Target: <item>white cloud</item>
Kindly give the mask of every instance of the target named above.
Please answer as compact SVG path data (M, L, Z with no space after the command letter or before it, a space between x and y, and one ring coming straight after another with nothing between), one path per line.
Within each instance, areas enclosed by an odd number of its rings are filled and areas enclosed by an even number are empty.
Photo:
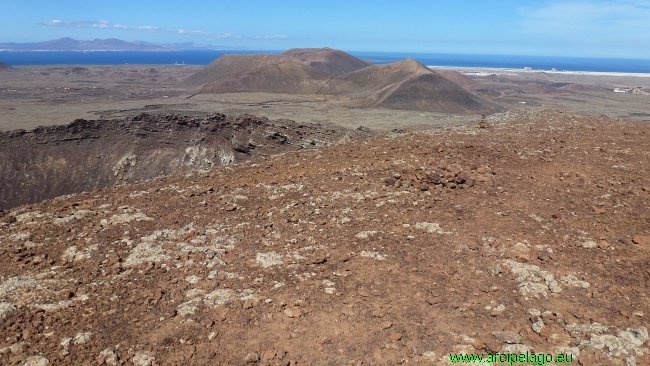
M590 39L596 43L601 39L613 40L617 39L624 43L642 40L650 40L650 0L570 0L547 2L543 7L525 7L518 9L523 18L520 24L522 32L533 34L564 37L568 39Z
M274 35L270 36L256 36L252 38L261 39L287 39L288 37L284 35Z
M40 23L41 25L58 27L79 28L113 29L150 32L155 33L167 33L192 36L203 36L212 39L243 39L247 38L264 39L285 39L289 37L283 35L263 36L248 37L229 33L221 33L197 30L174 29L151 26L130 26L113 23L104 20L98 21L70 21L52 20Z

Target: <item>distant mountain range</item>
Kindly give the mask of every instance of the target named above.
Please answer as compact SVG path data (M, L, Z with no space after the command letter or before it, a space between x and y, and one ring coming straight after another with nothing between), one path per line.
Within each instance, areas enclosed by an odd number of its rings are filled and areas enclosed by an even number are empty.
M59 39L42 42L30 43L0 43L0 50L9 51L141 51L145 52L168 51L197 50L213 50L246 49L220 46L206 45L199 45L192 42L184 43L162 44L157 44L141 41L129 42L112 38L103 40L101 39L96 39L88 41L84 40L77 40L68 37Z

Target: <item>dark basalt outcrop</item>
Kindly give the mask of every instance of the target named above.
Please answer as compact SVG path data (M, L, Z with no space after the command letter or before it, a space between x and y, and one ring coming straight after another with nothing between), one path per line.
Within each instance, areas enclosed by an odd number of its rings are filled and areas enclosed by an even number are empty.
M204 117L191 117L171 114L163 115L142 114L131 118L112 120L77 120L65 126L40 127L31 131L17 130L0 133L0 209L7 209L21 204L37 202L59 196L155 178L161 176L195 172L221 165L237 163L259 156L325 145L336 142L347 135L354 136L368 135L363 131L350 131L335 127L319 125L301 125L289 120L272 121L248 115L232 116L217 114Z

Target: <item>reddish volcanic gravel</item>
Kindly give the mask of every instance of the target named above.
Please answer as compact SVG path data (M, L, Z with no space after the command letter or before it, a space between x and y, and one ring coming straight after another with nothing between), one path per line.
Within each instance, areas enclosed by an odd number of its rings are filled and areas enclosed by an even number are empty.
M188 174L123 185L22 206L0 214L0 365L345 365L448 364L449 353L564 353L580 365L649 365L648 344L650 266L650 124L546 110L523 110L491 116L482 124L418 132L399 131L318 148L265 157Z

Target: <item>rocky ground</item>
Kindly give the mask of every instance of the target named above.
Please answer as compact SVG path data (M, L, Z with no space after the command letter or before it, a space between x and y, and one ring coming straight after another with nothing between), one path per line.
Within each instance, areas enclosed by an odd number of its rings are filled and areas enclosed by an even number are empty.
M561 112L524 110L488 117L486 129L473 125L413 133L393 132L377 137L219 167L200 174L164 178L55 199L0 213L0 364L49 365L354 365L445 364L449 353L542 352L571 354L581 365L650 365L648 345L650 229L650 124Z
M249 115L233 116L218 114L192 117L174 114L153 115L141 114L133 117L107 120L77 120L65 126L40 127L30 131L18 130L0 133L0 210L70 194L152 179L158 177L205 171L219 165L239 163L261 156L273 155L371 136L369 129L349 130L332 125L314 124L301 124L288 120L270 120Z

